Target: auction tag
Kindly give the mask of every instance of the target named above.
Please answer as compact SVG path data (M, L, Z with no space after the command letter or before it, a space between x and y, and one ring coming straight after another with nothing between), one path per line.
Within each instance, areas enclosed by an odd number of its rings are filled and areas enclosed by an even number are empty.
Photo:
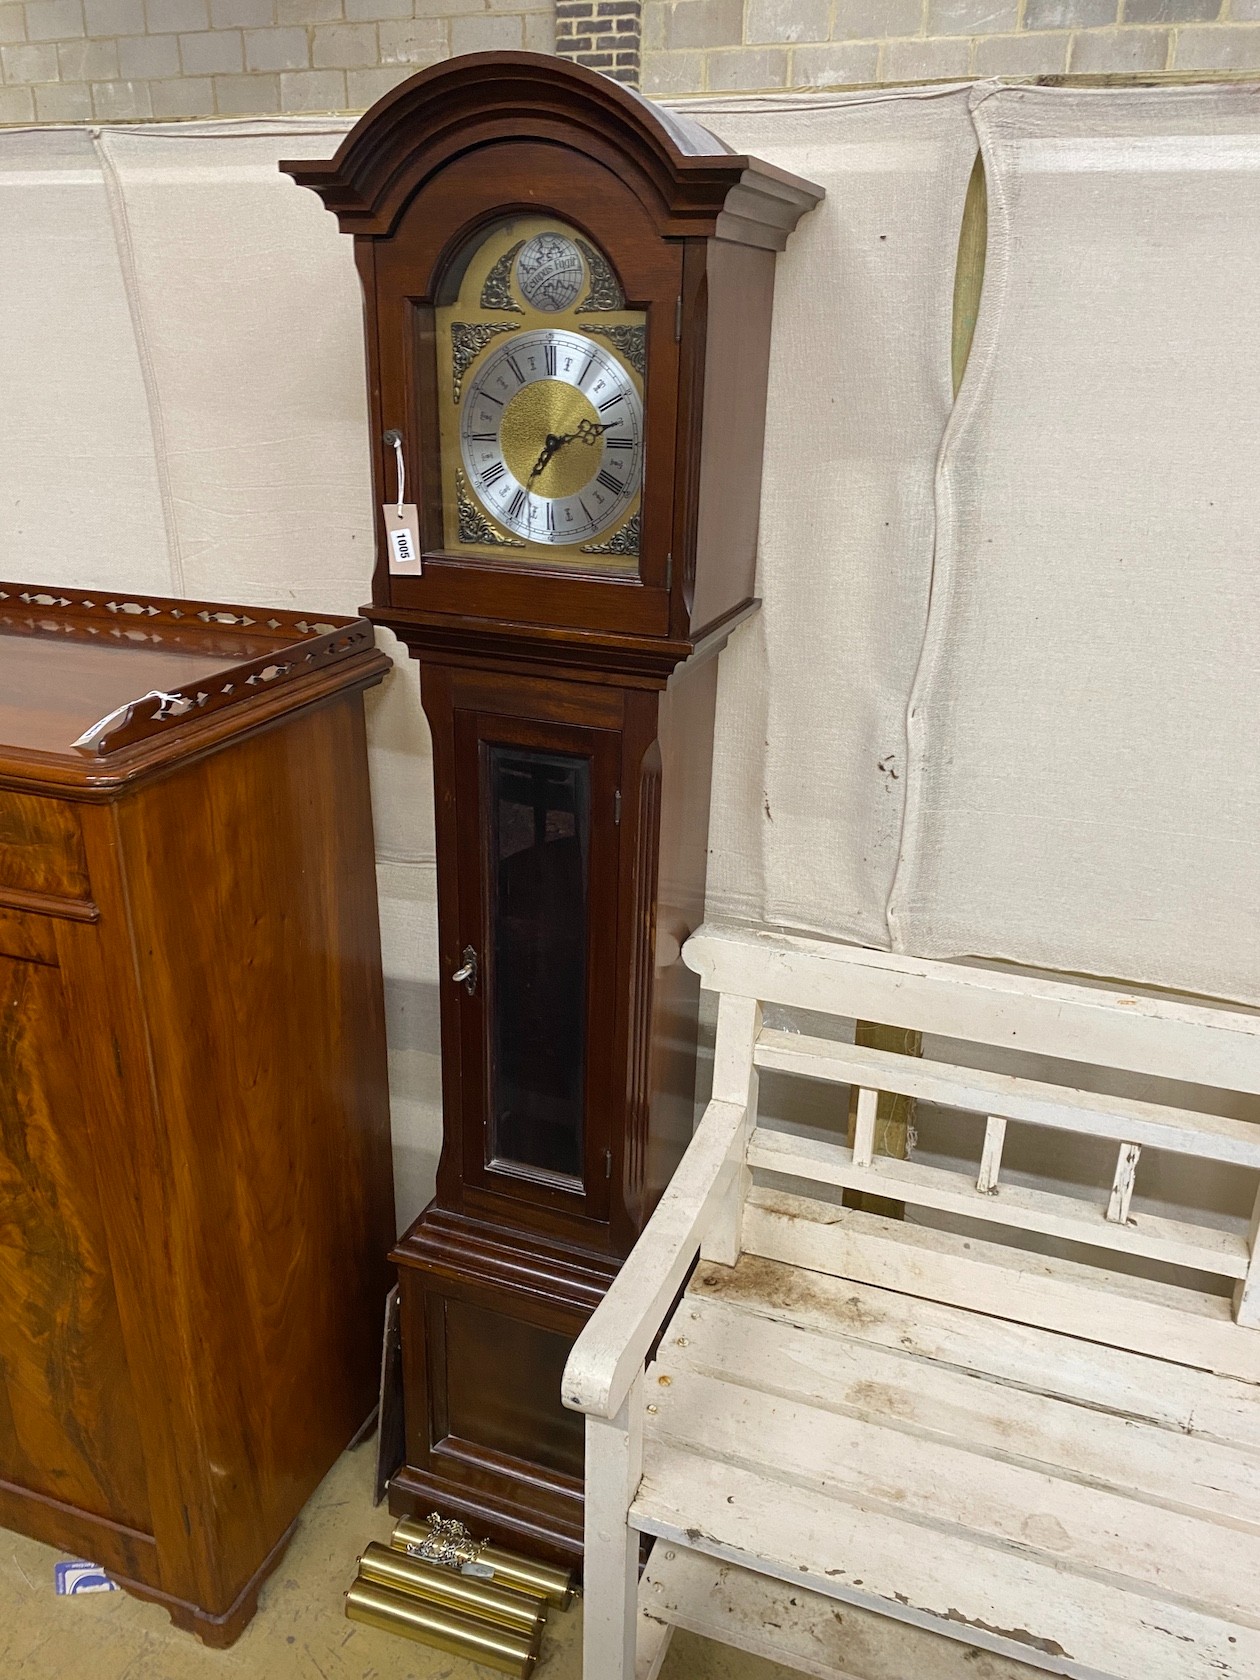
M419 524L417 509L413 504L403 504L401 511L395 502L382 507L389 548L389 571L391 575L420 576L422 570L420 549L418 540Z

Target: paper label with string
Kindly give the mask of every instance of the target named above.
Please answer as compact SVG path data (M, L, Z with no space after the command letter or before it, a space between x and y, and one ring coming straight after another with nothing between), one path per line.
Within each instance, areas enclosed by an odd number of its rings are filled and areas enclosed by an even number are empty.
M390 575L420 576L422 571L420 545L418 540L419 524L417 509L414 504L399 504L391 502L382 508L387 536Z

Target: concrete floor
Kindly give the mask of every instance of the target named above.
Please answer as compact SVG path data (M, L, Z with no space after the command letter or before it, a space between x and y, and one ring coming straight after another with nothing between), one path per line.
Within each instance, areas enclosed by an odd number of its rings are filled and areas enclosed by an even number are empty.
M344 1619L341 1597L354 1576L356 1556L370 1539L389 1539L390 1518L370 1505L375 1443L371 1441L340 1459L307 1507L297 1536L263 1593L258 1614L238 1643L226 1652L213 1652L173 1629L164 1611L117 1593L58 1598L53 1593L53 1565L59 1554L33 1541L0 1531L0 1676L5 1680L494 1680L490 1671ZM680 1633L671 1647L660 1680L791 1680L790 1671ZM537 1680L581 1680L579 1604L550 1618Z

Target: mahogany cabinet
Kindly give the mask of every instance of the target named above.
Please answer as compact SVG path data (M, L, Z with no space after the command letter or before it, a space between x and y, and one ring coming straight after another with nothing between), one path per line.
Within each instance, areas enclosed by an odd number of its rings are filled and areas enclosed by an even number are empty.
M754 581L775 262L797 220L823 196L820 188L760 160L732 154L702 128L577 65L539 54L499 53L456 58L412 77L366 113L332 160L281 165L322 199L352 237L362 283L379 543L369 618L392 629L417 658L435 760L444 1137L434 1201L399 1242L407 1458L390 1485L394 1511L449 1514L507 1543L579 1564L582 1532L582 1422L559 1398L567 1351L645 1223L692 1133L699 985L678 954L703 912L717 651L755 607Z
M209 1644L228 1645L244 1627L311 1491L373 1413L393 1216L380 959L362 693L388 669L364 620L305 620L300 614L2 583L0 587L0 1523L97 1562L130 1591L158 1601Z

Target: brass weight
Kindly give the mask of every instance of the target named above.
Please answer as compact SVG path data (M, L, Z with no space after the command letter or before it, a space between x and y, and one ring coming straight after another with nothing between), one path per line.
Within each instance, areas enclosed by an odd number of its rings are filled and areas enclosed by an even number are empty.
M483 1566L496 1584L542 1597L561 1608L567 1608L574 1595L573 1577L568 1571L523 1557L518 1554L489 1545L478 1545L474 1542L469 1548L467 1561ZM427 1521L403 1518L394 1527L392 1539L393 1549L415 1555L430 1541L431 1525Z
M454 1610L393 1589L373 1581L357 1580L346 1593L345 1610L347 1617L385 1631L417 1640L445 1652L525 1680L532 1674L537 1660L539 1637L480 1620Z
M444 1605L465 1614L484 1619L532 1637L546 1618L547 1600L513 1590L490 1580L464 1575L449 1567L430 1564L403 1551L371 1542L359 1559L359 1579L370 1581Z

